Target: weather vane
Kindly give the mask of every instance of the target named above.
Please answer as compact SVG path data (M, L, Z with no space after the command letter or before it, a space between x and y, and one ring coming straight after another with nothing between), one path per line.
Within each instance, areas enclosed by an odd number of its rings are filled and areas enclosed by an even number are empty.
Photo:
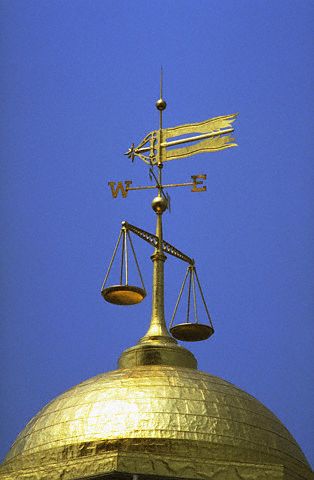
M148 165L150 179L155 181L155 185L133 186L131 180L115 182L108 182L113 198L117 198L120 192L123 198L127 197L129 191L156 189L157 195L152 202L152 207L156 215L156 232L153 234L124 221L101 289L102 295L106 301L119 305L133 305L142 301L146 295L146 291L131 237L130 231L153 246L154 252L151 258L153 263L152 314L151 323L147 333L142 339L143 343L162 338L165 342L175 342L174 338L178 340L189 341L198 341L207 339L214 333L214 329L201 287L194 260L163 239L162 216L165 211L170 208L170 197L166 190L170 188L190 186L193 193L207 191L204 182L206 178L206 174L191 175L191 182L163 184L162 176L164 164L169 161L188 157L200 153L213 152L236 146L234 139L230 135L234 130L232 125L238 114L225 115L213 118L197 123L185 124L170 128L163 128L163 112L167 106L162 94L162 88L163 78L161 69L160 88L160 97L156 103L156 107L159 111L159 129L147 134L136 148L133 143L125 154L133 162L137 157ZM169 327L172 337L169 335L164 316L164 263L166 259L165 252L187 263L188 267L180 291ZM121 250L121 261L119 271L119 281L113 285L106 286L109 279L111 270L119 249ZM175 319L182 295L187 286L187 305L185 321L175 325ZM130 256L130 251L141 283L141 287L129 284L129 270ZM207 317L207 323L200 323L198 317L198 296L201 300ZM194 321L191 321L191 302L193 305Z

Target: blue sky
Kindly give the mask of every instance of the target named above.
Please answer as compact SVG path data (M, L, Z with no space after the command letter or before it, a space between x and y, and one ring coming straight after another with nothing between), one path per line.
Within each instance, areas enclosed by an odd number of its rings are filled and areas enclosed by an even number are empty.
M129 179L136 185L149 183L147 168L139 159L133 164L121 154L159 124L154 103L158 97L160 64L164 69L164 93L168 106L163 119L166 127L240 111L236 126L237 148L169 163L164 173L167 182L186 182L192 174L207 173L207 192L197 194L185 189L171 191L172 213L165 215L164 238L197 260L199 275L217 333L208 341L188 346L198 358L200 369L222 377L257 397L281 419L300 445L313 466L313 325L314 315L313 178L313 42L314 3L310 1L211 0L183 1L35 1L1 0L1 215L2 221L1 250L1 364L1 459L25 423L52 398L89 377L115 368L118 355L146 332L150 316L150 297L137 307L121 308L106 304L98 293L123 219L152 232L155 227L151 206L152 192L131 192L127 199L112 200L107 181ZM171 256L166 263L166 315L169 322L186 266ZM151 249L147 244L134 240L147 288L151 292Z

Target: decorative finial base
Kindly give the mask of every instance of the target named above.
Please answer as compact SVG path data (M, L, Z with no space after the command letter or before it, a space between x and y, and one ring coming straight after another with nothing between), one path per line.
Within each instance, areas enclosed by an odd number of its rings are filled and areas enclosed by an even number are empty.
M129 368L146 365L165 365L197 369L197 361L193 354L188 350L181 346L173 344L160 344L152 342L151 344L139 344L124 351L120 357L118 363L118 368Z

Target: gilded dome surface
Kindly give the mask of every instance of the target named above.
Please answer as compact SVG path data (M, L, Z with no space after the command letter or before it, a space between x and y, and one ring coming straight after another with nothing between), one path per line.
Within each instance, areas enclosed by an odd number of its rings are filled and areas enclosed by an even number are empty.
M188 456L191 461L209 460L219 462L244 462L248 464L283 465L291 472L311 472L306 460L294 439L280 421L265 407L253 397L222 379L193 369L160 365L121 369L98 375L70 389L49 403L33 418L17 438L6 458L4 466L17 465L22 461L27 465L27 458L32 462L50 458L57 464L61 459L74 459L78 456L122 450L136 456L137 452L162 455L175 458ZM306 475L297 478L311 478Z

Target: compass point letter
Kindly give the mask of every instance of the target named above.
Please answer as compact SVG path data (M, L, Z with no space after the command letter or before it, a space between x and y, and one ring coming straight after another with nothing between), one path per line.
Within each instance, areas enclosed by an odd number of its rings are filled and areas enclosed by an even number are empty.
M207 176L206 174L200 174L196 175L192 175L191 177L193 182L192 192L199 192L206 191L207 187L206 186L198 187L198 185L203 185L203 180L206 180Z
M117 198L119 191L121 190L122 197L125 198L127 197L129 187L132 183L132 181L128 180L126 180L125 182L124 180L125 186L124 188L122 181L116 182L108 182L109 187L110 185L112 196L113 198ZM117 187L115 187L115 185L117 182Z

